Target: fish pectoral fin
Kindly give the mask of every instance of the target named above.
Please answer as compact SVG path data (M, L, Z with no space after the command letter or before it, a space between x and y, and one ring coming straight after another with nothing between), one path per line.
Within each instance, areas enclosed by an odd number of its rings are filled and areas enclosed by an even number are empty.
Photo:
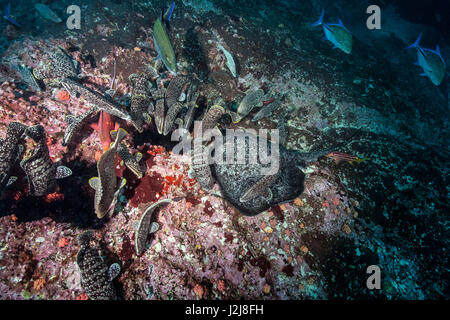
M119 191L126 185L127 181L125 178L122 178L118 191Z
M145 112L142 114L144 121L148 124L150 124L152 121L152 119L149 113Z
M423 76L427 76L427 74L425 73L421 73L418 75Z
M109 133L112 134L113 131L116 131L117 133L116 135L114 144L118 145L128 134L128 132L122 128L117 129L119 130L113 130Z
M139 221L133 221L132 223L132 227L134 231L137 231L139 227Z
M115 279L120 273L121 269L120 265L117 263L112 263L108 270L108 277L109 281L111 281Z
M242 119L242 117L237 114L238 113L232 111L228 111L228 115L229 114L231 118L233 123L239 123Z
M65 166L58 166L56 172L55 178L58 179L62 179L68 177L72 175L72 170L69 168Z
M6 185L6 187L8 187L14 183L16 181L17 181L18 178L16 176L12 176L10 177L9 178L9 179Z
M154 233L158 231L160 227L158 222L152 222L148 231L149 235L150 234Z
M90 187L97 191L98 190L101 188L100 180L99 177L93 177L89 179L89 183Z
M120 166L124 166L124 161L122 159L120 162Z

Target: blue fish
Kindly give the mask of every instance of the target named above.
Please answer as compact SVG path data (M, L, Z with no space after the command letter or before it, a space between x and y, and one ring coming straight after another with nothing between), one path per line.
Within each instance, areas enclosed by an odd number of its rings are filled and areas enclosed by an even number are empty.
M11 7L10 3L8 3L5 8L4 12L4 16L3 17L9 22L15 26L19 28L21 28L21 26L10 14Z
M414 43L404 49L417 48L417 62L414 64L420 66L424 72L419 75L423 76L427 76L431 80L434 85L439 86L443 79L444 79L446 66L445 62L440 52L439 46L437 45L435 50L430 49L421 47L419 43L423 34L421 32L418 37Z
M322 25L324 30L326 40L332 42L335 48L338 48L345 52L345 53L350 54L352 49L352 36L349 30L345 27L340 19L338 19L338 24L324 23L323 20L325 10L323 9L320 17L317 21L312 24L313 28L315 26Z

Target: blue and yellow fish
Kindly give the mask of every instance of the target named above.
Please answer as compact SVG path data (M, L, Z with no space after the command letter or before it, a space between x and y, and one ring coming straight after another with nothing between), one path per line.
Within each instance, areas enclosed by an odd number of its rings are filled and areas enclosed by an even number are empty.
M12 4L8 3L5 8L4 13L4 19L5 19L10 23L19 28L21 28L21 26L16 20L10 13L11 9L11 5Z
M345 27L340 19L338 19L338 24L324 23L323 20L325 10L323 9L320 17L317 21L312 24L313 28L315 26L322 25L325 33L325 38L333 44L335 48L338 48L345 52L345 53L350 54L352 49L352 36L349 30Z
M445 75L446 65L444 60L440 52L439 46L437 45L435 50L430 49L421 47L419 43L423 34L421 32L415 42L405 49L417 48L417 61L415 64L421 67L424 71L420 76L427 76L431 80L434 85L439 86L443 79Z

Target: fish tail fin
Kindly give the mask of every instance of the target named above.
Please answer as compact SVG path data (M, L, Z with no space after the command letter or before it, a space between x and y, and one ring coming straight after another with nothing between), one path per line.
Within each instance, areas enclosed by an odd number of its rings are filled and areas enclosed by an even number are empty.
M167 10L163 16L163 18L169 28L170 25L171 19L172 14L174 10L175 4L175 2L172 2L170 6Z
M112 133L116 130L110 131L111 135L115 135L115 140L112 146L117 148L117 147L122 140L128 135L128 132L122 128L120 128L114 133Z
M421 47L420 46L419 42L420 42L422 35L422 33L420 33L415 42L409 46L404 49L417 48Z
M321 15L319 19L310 26L314 27L320 25L323 23L323 19L325 10L324 8L321 13Z
M12 4L8 3L5 8L5 12L4 13L5 17L10 17L10 11L11 5Z

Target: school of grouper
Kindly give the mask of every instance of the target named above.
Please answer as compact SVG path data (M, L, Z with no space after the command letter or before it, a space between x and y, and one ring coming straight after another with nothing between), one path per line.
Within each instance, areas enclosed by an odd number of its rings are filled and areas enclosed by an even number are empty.
M104 95L81 83L81 66L61 47L55 48L49 58L49 62L31 70L23 65L13 65L32 91L42 91L42 82L48 85L64 87L72 97L82 96L92 107L82 115L66 117L67 127L61 143L64 147L71 144L93 117L100 113L99 129L104 151L97 163L97 176L90 179L89 184L95 191L94 206L97 217L101 219L113 213L121 190L126 184L125 178L115 176L115 161L117 153L124 165L140 179L145 173L138 162L143 158L141 153L131 154L128 147L122 142L128 134L124 129L114 125L113 116L129 122L141 134L151 122L153 117L158 133L165 136L176 128L191 129L197 107L197 79L178 73L176 59L167 30L170 26L170 21L175 3L155 21L153 27L153 39L158 56L154 65L129 76L132 89L129 111L118 103L113 89ZM309 162L315 161L323 155L339 161L360 162L365 160L337 152L338 146L308 153L289 151L283 147L283 127L280 127L280 156L279 171L264 176L261 171L261 164L248 164L249 155L258 153L260 144L265 144L270 151L273 142L256 136L256 144L252 145L246 140L246 163L220 163L208 164L207 159L211 146L200 143L195 145L192 154L192 174L205 192L211 192L216 182L221 189L213 194L223 198L245 215L256 215L276 205L291 201L302 193L305 175L301 169ZM45 129L42 125L27 126L19 122L12 122L8 125L6 136L0 143L0 191L1 193L18 179L10 173L18 161L28 180L28 195L38 197L44 196L55 191L58 179L66 178L73 173L68 167L56 165L50 157ZM112 280L120 273L120 266L116 263L108 267L96 248L89 246L94 231L88 230L79 235L78 242L80 249L76 260L81 272L81 285L90 299L117 299ZM248 91L236 111L225 109L223 101L215 101L202 118L202 131L215 128L222 117L229 116L233 123L237 123L255 108L260 108L251 121L258 121L271 115L280 105L283 97L259 89ZM438 47L434 50L420 47L421 34L409 48L417 48L418 64L434 85L439 85L445 74L445 64ZM145 210L135 228L135 248L138 255L146 249L148 235L157 231L159 227L157 222L151 223L152 212L159 206L178 199L164 199L153 204ZM322 25L327 40L345 53L350 54L352 49L352 35L340 20L337 24L325 23L323 10L320 17L312 26ZM232 55L222 47L230 73L236 77L236 70ZM14 25L21 27L9 14L10 8L9 4L5 11L5 18ZM160 70L164 67L172 74L169 79L160 78ZM226 142L221 151L231 148L236 153L235 143ZM33 140L33 148L25 148L25 138Z

